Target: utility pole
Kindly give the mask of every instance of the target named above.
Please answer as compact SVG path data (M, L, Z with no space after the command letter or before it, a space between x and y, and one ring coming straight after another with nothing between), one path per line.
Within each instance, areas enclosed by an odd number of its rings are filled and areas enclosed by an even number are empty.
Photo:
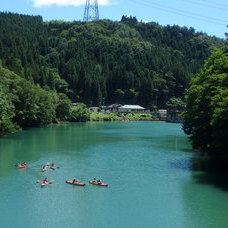
M85 22L99 20L98 2L98 0L86 0L86 3L85 8L83 21Z

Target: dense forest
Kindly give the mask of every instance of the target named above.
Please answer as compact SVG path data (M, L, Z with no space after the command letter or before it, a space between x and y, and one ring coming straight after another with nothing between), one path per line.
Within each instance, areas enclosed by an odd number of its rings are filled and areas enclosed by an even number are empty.
M12 132L19 128L43 125L64 120L79 121L83 119L83 114L88 120L88 115L83 104L70 110L70 103L84 103L89 106L116 103L140 104L150 109L162 107L175 101L182 103L189 85L190 80L200 69L214 48L223 48L225 40L214 37L210 37L201 32L197 32L192 28L176 26L162 26L154 22L148 23L139 22L135 17L123 16L120 22L115 22L108 20L101 20L87 23L83 22L70 22L56 21L44 22L41 16L31 16L8 13L0 13L0 133Z
M206 34L197 32L192 28L176 26L161 26L155 22L148 23L138 22L136 18L123 16L120 22L115 22L108 20L102 20L94 22L68 22L58 21L44 22L40 16L30 16L8 13L0 13L0 58L4 67L47 90L53 90L57 92L66 94L73 102L83 102L89 105L98 105L114 103L122 103L141 104L147 108L162 107L173 97L183 99L191 78L194 74L198 72L214 47L223 47L225 40L207 36Z

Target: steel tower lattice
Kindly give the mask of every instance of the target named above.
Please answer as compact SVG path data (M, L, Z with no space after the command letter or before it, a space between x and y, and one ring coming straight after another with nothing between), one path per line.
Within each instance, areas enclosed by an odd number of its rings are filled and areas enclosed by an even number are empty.
M99 20L98 2L98 0L86 0L86 3L85 8L83 21L87 22L90 21Z

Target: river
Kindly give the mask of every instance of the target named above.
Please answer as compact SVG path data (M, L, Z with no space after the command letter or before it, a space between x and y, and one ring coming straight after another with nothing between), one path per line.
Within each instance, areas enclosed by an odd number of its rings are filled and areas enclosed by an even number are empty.
M227 186L216 182L213 177L191 169L191 160L194 155L186 136L181 129L181 125L161 122L111 122L107 123L82 123L55 125L42 128L30 129L0 138L0 227L7 228L21 227L26 228L58 228L62 227L67 228L142 228L199 228L224 228L228 226L228 192ZM87 183L95 177L100 178L110 185L107 187L95 186ZM41 173L42 164L54 162L59 168ZM71 180L75 177L88 185L83 187L66 184L65 180ZM35 180L41 180L47 177L55 182L42 188ZM15 165L22 161L30 162L29 167L19 170Z

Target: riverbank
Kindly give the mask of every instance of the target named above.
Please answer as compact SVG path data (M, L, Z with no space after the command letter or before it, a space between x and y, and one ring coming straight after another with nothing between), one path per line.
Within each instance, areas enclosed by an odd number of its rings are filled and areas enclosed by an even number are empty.
M151 114L149 113L113 113L96 113L94 112L90 114L90 119L88 120L93 122L102 121L152 121L159 120L156 118L152 118Z

